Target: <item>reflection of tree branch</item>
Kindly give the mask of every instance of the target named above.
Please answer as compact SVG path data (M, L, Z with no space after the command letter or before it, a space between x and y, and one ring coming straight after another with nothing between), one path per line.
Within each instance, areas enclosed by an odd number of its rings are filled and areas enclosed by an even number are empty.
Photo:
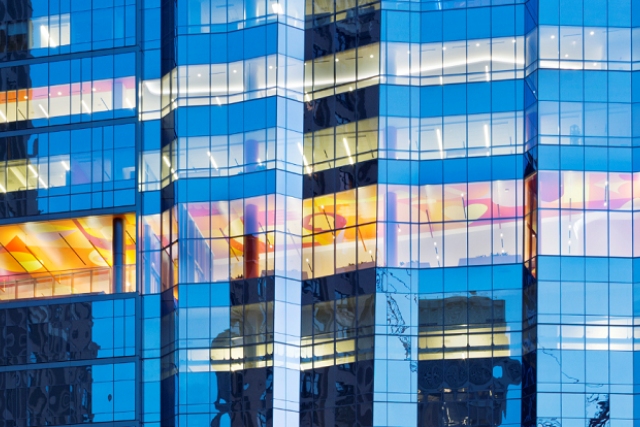
M594 415L594 417L590 418L588 427L601 427L606 425L610 417L609 394L592 394L586 398L587 404L595 403L597 410Z
M393 297L387 294L387 302L390 313L387 317L388 323L389 325L394 327L393 333L401 334L405 332L407 328L406 323L403 318L397 303ZM392 313L393 317L390 315Z
M572 377L568 375L562 370L562 366L558 358L553 354L548 351L551 351L543 347L539 348L543 353L548 355L552 357L557 362L561 369L561 373L566 377L576 383L579 383L580 381L578 378Z

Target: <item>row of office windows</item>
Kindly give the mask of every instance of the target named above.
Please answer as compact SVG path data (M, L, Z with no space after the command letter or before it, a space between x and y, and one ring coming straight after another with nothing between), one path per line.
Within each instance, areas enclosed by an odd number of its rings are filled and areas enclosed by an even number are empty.
M122 148L114 150L105 150L101 152L90 152L81 154L53 156L29 160L19 160L4 162L0 162L0 192L7 193L29 190L51 190L48 195L68 194L70 190L53 191L53 189L64 187L70 187L73 192L80 190L78 186L94 184L107 184L111 183L112 189L134 188L135 154L133 148Z
M398 117L373 118L305 134L304 151L305 173L323 170L373 159L379 157L383 158L423 160L513 154L521 152L524 135L524 124L523 113L515 111L456 116L428 117L417 119Z
M320 233L303 238L303 278L322 277L371 267L430 268L501 264L521 262L522 228L522 221L514 219L503 220L465 221L419 225L402 223L381 223L349 228L334 232Z
M162 150L147 150L142 153L142 163L140 181L143 186L143 191L154 188L159 183L169 178L172 174L179 178L193 178L227 176L275 168L276 156L276 128L269 128L260 130L229 135L178 138L173 146L167 146Z
M522 193L517 187L521 180L503 180L454 184L417 186L401 185L383 185L362 187L333 194L303 200L303 233L310 234L378 221L384 221L414 223L430 223L469 220L501 219L521 217L523 213Z
M354 11L353 9L357 7L361 15L363 14L363 10L368 11L369 7L364 8L361 6L367 6L371 4L371 1L361 0L357 2L353 0L318 0L306 4L305 13L308 21L311 16L319 22L337 22L346 18L351 17ZM379 8L379 5L371 5L374 8Z
M406 117L385 117L380 124L380 157L403 159L424 160L514 154L523 152L522 143L524 136L524 113L516 111L491 113L418 118L418 120Z
M632 104L628 103L580 102L539 101L537 105L538 111L538 133L542 135L558 135L574 137L579 140L581 136L628 138L632 136L633 121L632 116Z
M140 180L142 191L150 191L165 186L172 180L187 178L223 177L268 170L278 168L301 173L304 166L308 172L309 166L303 159L302 134L277 127L224 135L189 137L182 137L165 146L162 150L147 150L142 153L140 173ZM198 111L190 110L195 113L191 118L207 118L208 106ZM222 112L224 116L215 118L226 123L226 112ZM205 132L201 128L196 134ZM209 126L207 121L204 128ZM194 127L199 125L194 122Z
M0 358L0 366L32 365L43 363L130 356L135 353L135 307L133 299L120 299L89 302L55 304L0 310L0 329L5 337L12 336L14 340L5 341ZM0 389L7 385L0 382Z
M538 348L542 348L546 351L553 350L601 351L622 352L631 352L639 347L636 328L629 326L595 326L573 325L537 325L537 344Z
M202 105L225 105L278 95L302 101L303 77L303 61L283 55L270 55L224 64L215 64L180 66L160 79L150 79L142 82L141 89L143 120L151 120L159 118L159 112L165 115L172 109L180 107Z
M516 262L520 255L519 245L521 222L514 218L522 215L522 195L516 191L517 180L440 185L428 185L420 187L397 185L363 187L334 194L303 200L303 243L303 277L320 277L375 266L383 266L419 268Z
M15 372L1 373L0 383L11 385L0 395L0 404L3 408L3 420L10 423L32 426L52 424L61 425L100 422L131 421L136 418L135 404L136 394L135 363L82 365L71 367L51 367L40 370L18 371L20 375ZM15 377L21 378L16 383ZM5 376L10 380L5 382Z
M285 263L294 261L294 257L288 261L284 258L293 255L286 251L294 250L300 238L277 232L261 233L237 237L213 239L182 239L169 250L145 252L143 262L145 274L158 276L148 277L151 288L156 289L160 286L169 287L171 283L192 283L225 282L246 278L255 278L273 275L277 269L279 274L283 274ZM296 268L290 268L299 272L299 260ZM160 279L167 279L161 283Z
M500 357L520 357L522 352L522 333L516 332L507 332L489 333L480 329L479 331L469 330L469 333L446 335L442 336L418 336L418 360L465 359Z
M91 10L77 11L41 16L19 21L0 23L0 55L15 52L28 52L30 56L36 57L135 45L136 41L136 10L135 5L121 5L113 7L97 8Z
M224 371L272 366L274 321L274 302L266 302L225 307L184 308L179 311L179 332L182 342L186 343L187 353L193 356L186 361L185 372L211 371Z
M544 255L634 257L640 252L640 217L639 213L620 212L569 210L553 210L541 209L538 213L538 230L539 254Z
M444 42L440 43L408 43L392 42L382 43L381 50L383 56L382 67L382 74L393 76L403 76L422 77L458 74L479 74L470 81L485 81L488 73L515 70L522 70L524 66L524 38L520 36L514 36Z
M296 1L281 3L271 0L189 0L179 4L177 8L176 19L178 27L200 27L198 32L224 32L236 29L249 28L277 21L278 14L291 18L290 25L302 27L304 18L304 4ZM183 33L189 30L183 28Z
M640 174L608 172L558 171L541 170L538 174L538 198L537 203L540 208L601 210L624 211L640 210Z
M639 29L606 27L550 26L541 25L527 36L527 43L530 50L527 59L527 66L538 58L541 68L558 68L558 61L563 61L561 68L592 69L630 69L630 64L616 64L640 60L640 45L638 41L640 34ZM575 65L568 61L578 61Z
M303 160L305 167L305 173L320 171L377 158L378 138L378 117L376 117L304 134L304 151Z
M332 90L322 91L330 86L338 86L335 93L345 92L359 86L365 85L369 79L379 76L386 76L383 81L393 84L426 86L470 82L483 82L495 80L505 80L524 77L521 72L524 68L524 38L520 36L439 43L402 43L396 42L376 43L305 61L305 92L319 92L313 94L313 98L319 98L333 94Z
M137 93L135 73L135 54L129 53L46 63L16 66L2 69L4 78L8 83L8 89L0 93L0 128L8 130L23 129L28 126L33 127L56 125L134 116L137 102Z
M557 324L608 325L631 326L634 317L633 285L629 283L602 283L578 281L574 282L562 281L541 281L537 282L537 315L539 324Z
M31 121L31 126L40 127L63 124L127 117L135 116L136 97L135 76L120 78L88 81L69 84L57 85L10 91L0 92L0 123L9 124L20 121Z
M559 392L557 385L573 383L576 390L582 392L595 390L599 392L616 394L624 398L624 394L634 382L629 373L633 371L633 352L609 350L593 351L551 348L545 348L537 358L540 369L538 375L538 387L551 391ZM558 404L561 400L558 394L539 393L538 399L543 399L544 405L541 412L550 415L557 413ZM558 337L560 331L558 326L548 326L544 334ZM583 406L579 404L571 408L565 408L567 412L571 411L577 415ZM584 395L579 393L567 393L570 399L578 397L585 403ZM628 413L629 407L619 407L620 414Z
M533 216L531 221L537 224L538 252L543 255L591 256L632 257L638 251L637 247L640 240L636 235L640 229L637 224L636 201L633 182L637 177L629 173L586 172L580 171L540 171L536 178L538 182L537 197L527 204L527 213L532 212Z
M301 319L301 333L302 337L301 358L301 369L306 370L344 364L373 359L374 338L375 300L375 295L344 298L302 306Z
M558 70L538 70L529 81L535 85L532 89L539 101L605 102L624 103L629 103L633 101L632 82L633 73L622 71L559 70Z
M52 196L64 194L130 188L135 187L135 128L132 124L110 127L99 127L51 133L33 134L24 139L20 138L0 139L0 192L5 193L29 190L41 190L40 195L48 195ZM99 189L94 184L102 184Z

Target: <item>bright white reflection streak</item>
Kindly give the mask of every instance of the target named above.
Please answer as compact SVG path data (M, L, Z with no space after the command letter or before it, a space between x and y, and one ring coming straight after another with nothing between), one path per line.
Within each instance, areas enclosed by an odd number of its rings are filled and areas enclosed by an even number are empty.
M218 167L213 156L212 156L211 152L207 152L212 164L217 171L218 169Z
M45 109L44 108L40 103L39 106L40 108L47 118L49 118L49 116Z
M48 40L49 42L49 47L54 48L56 47L54 40L51 38L49 33L47 29L43 24L40 28L41 30L41 34L43 38Z
M484 125L484 130L485 142L487 149L490 145L490 139L489 132L489 128L487 124Z
M86 104L84 100L81 101L81 102L83 106L87 111L89 113L91 113L91 111L87 105Z
M312 170L308 163L303 151L302 145L299 143L298 142L298 147L303 159L304 166L307 167L307 172L310 176L312 172Z
M68 171L70 171L70 167L65 163L67 162L61 161L62 166Z
M437 128L436 131L437 140L440 152L440 156L442 160L443 158L443 148L442 141L441 132L439 128Z
M30 171L34 174L34 177L38 177L38 174L35 169L30 163L28 166L28 167Z
M350 150L348 144L347 139L345 138L343 138L343 142L346 150L346 152L349 158L350 163L353 165L354 163L353 159L352 159Z
M0 110L0 115L5 122L9 121L7 119L7 118L4 113Z

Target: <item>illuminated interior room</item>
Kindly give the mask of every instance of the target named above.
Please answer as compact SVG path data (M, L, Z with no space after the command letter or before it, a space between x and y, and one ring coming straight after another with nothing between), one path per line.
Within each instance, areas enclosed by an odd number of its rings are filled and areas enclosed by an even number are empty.
M136 251L135 246L135 214L126 214L121 216L108 215L9 225L0 227L0 300L9 300L31 298L41 298L74 294L132 292L136 291L135 266Z

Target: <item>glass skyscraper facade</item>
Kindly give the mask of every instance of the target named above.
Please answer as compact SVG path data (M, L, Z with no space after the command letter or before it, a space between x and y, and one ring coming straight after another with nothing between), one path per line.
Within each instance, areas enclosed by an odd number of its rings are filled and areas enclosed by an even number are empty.
M640 338L635 319L640 317L640 172L640 64L640 0L0 0L0 427L99 425L107 427L405 427L420 426L633 427L639 421Z

